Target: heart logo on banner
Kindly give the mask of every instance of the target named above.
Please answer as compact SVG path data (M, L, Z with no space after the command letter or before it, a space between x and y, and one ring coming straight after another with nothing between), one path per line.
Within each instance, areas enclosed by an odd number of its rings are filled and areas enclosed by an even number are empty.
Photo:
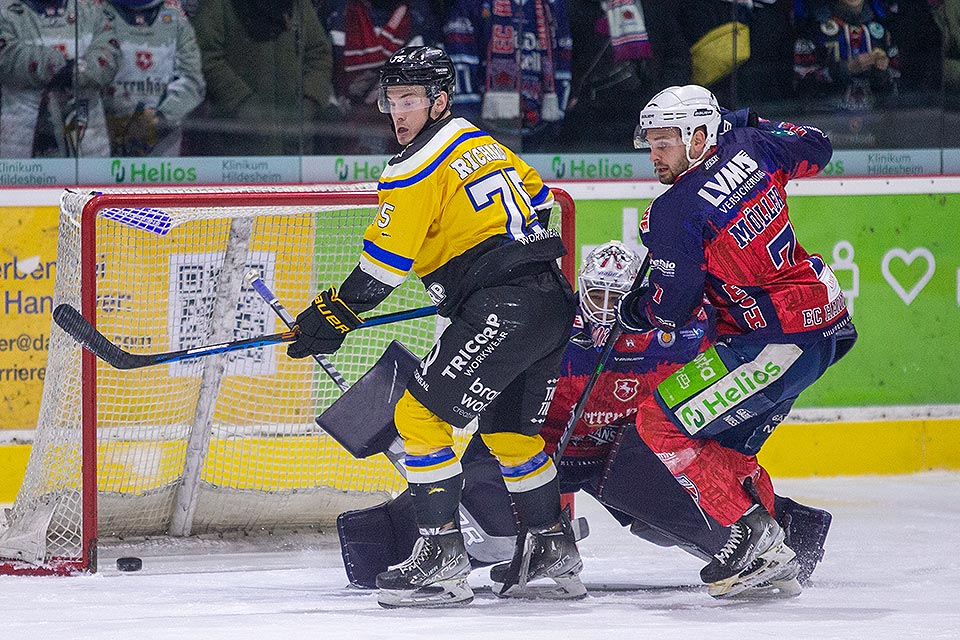
M926 285L935 273L935 260L933 254L926 248L916 248L909 253L900 247L889 250L884 256L881 267L882 273L885 279L904 302L908 306ZM928 264L925 272L909 291L905 289L898 279L891 272L889 266L892 259L901 259L908 267L916 258L923 258Z

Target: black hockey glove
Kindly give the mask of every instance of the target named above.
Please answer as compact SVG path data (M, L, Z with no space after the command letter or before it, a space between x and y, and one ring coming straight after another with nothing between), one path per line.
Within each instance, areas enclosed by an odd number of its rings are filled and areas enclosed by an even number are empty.
M735 128L753 127L754 128L758 127L759 117L757 113L748 108L733 111L729 111L725 109L721 109L721 121L722 119L721 131L725 132Z
M287 353L291 358L302 358L317 354L333 354L341 347L347 333L355 329L362 323L362 319L355 313L337 295L336 288L332 287L317 294L314 302L297 316L295 328L300 334L297 340L288 346Z
M624 331L637 333L647 331L654 328L648 320L639 305L640 300L650 287L646 286L641 286L632 290L621 296L617 302L616 309L616 317L618 322Z

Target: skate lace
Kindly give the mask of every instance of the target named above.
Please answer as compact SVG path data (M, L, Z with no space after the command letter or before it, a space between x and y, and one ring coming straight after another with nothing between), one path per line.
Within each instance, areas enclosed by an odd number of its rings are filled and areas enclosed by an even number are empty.
M414 570L419 570L420 565L429 558L431 551L431 543L425 538L420 536L415 543L413 551L409 559L398 568L403 574Z
M736 552L744 538L745 533L741 524L737 523L733 523L730 528L730 535L724 546L719 550L715 556L722 564L726 565L730 559Z

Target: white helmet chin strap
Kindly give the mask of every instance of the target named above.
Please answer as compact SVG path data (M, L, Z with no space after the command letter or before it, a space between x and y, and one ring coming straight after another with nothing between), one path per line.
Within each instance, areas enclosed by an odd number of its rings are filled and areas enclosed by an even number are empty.
M704 158L706 154L709 149L705 144L703 149L700 155L695 159L690 156L690 152L692 143L692 138L691 142L685 145L685 154L687 159L690 164L689 168L693 168L701 162Z

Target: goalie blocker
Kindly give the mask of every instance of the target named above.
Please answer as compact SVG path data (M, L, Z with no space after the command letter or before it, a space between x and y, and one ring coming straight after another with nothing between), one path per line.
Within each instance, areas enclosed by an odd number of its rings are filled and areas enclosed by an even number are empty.
M393 420L394 408L420 360L399 342L392 341L374 366L324 411L316 420L317 425L330 435L353 456L361 459L387 451L393 441L399 437Z

